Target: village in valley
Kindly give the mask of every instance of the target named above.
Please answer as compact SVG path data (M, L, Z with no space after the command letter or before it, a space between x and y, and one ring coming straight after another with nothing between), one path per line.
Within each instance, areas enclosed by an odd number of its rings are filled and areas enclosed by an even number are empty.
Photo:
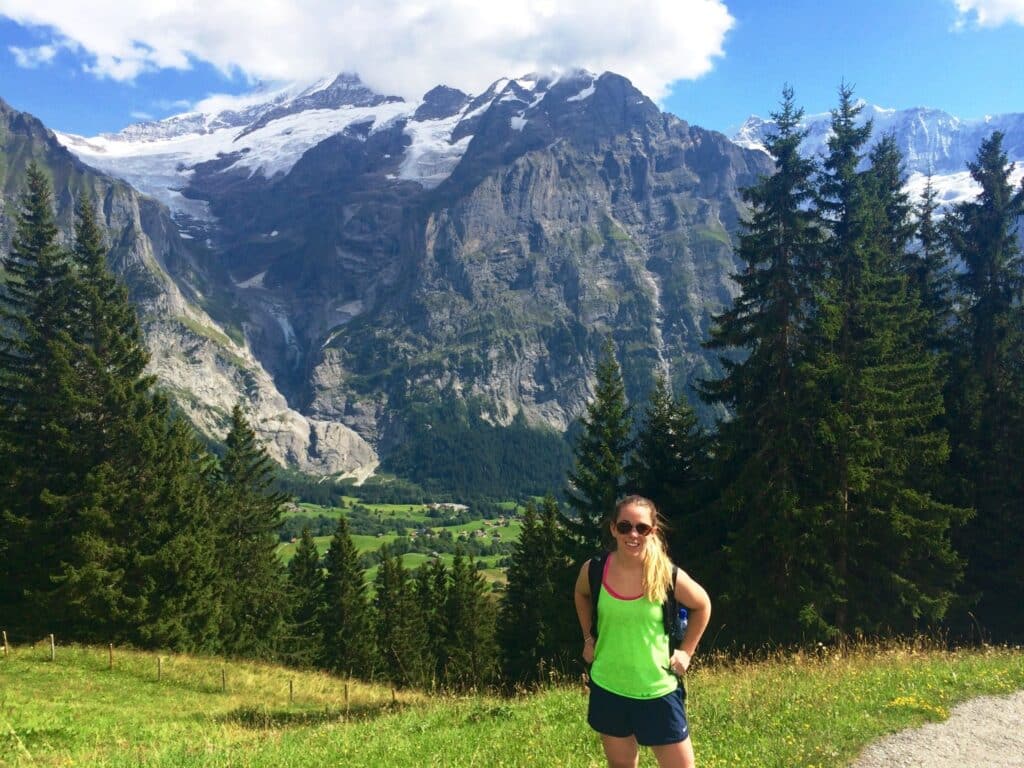
M385 545L401 556L405 568L414 569L428 560L439 559L448 566L459 549L472 560L494 591L504 589L506 568L522 526L518 518L523 506L515 502L503 502L496 505L469 504L445 501L416 504L382 504L364 503L354 497L344 497L340 507L297 502L286 502L279 532L278 554L287 563L293 555L304 528L308 527L322 556L327 551L339 517L344 515L370 581L374 577L381 547Z

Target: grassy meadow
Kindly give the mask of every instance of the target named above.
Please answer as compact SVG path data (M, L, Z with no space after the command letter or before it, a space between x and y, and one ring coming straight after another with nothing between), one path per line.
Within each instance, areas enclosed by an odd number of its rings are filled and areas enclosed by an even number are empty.
M355 497L342 497L348 505L359 504L377 514L385 525L390 520L414 521L435 532L447 531L457 538L461 535L469 535L478 530L484 530L488 536L495 534L501 542L515 542L519 537L522 527L521 522L513 518L504 525L497 525L495 521L481 519L457 525L440 526L437 519L428 515L429 507L425 505L409 504L364 504ZM284 517L292 517L299 514L311 517L323 516L336 519L346 512L344 508L326 507L308 503L300 503L286 511ZM397 532L378 535L352 534L353 541L359 552L375 552L384 544L393 543L398 537ZM483 562L486 567L482 572L488 583L506 583L505 569L496 565L503 556L482 556L474 559ZM403 566L413 571L430 558L426 553L407 553L402 556ZM293 556L298 542L288 542L279 544L276 552L286 564ZM316 536L314 540L321 557L329 547L332 536ZM512 501L498 504L514 515L522 508ZM453 559L453 554L441 553L438 559L450 566ZM367 570L367 579L371 584L376 575L377 567Z
M118 768L132 766L265 768L323 766L604 766L598 739L585 725L585 697L579 685L562 684L507 700L493 696L438 696L387 688L274 666L168 654L162 656L161 680L157 680L157 654L115 650L113 670L108 670L107 648L58 647L56 662L49 661L49 648L15 647L9 659L0 659L0 766L92 766ZM845 766L867 743L886 733L946 717L954 703L979 694L1004 694L1024 687L1024 651L997 648L952 652L907 645L781 656L758 662L715 661L694 667L688 681L688 708L700 768ZM640 765L656 764L646 751ZM289 702L289 680L295 697Z

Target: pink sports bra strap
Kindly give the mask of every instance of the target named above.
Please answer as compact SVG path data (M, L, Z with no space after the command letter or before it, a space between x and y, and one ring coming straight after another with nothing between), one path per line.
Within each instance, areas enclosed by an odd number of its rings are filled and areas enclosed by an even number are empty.
M609 585L607 576L610 564L611 556L609 555L605 560L602 576L602 586L608 593L617 599L622 600L635 600L644 596L642 592L640 594L633 596L624 596L619 594Z

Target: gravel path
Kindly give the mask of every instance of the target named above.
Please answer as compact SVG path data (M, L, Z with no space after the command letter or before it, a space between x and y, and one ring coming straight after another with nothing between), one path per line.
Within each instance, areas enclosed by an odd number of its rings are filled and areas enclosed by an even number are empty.
M888 736L866 748L850 768L1024 768L1024 690L1011 695L980 697L954 707L948 720L942 723L932 723Z

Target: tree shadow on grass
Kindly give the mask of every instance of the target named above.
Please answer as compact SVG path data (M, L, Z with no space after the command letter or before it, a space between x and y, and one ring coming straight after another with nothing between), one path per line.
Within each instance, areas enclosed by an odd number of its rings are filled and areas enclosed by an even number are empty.
M373 704L353 705L347 709L341 708L327 708L320 710L272 709L264 707L243 706L217 718L219 722L231 723L250 729L272 729L309 726L330 723L365 721L400 711L406 706L402 703L390 702Z

